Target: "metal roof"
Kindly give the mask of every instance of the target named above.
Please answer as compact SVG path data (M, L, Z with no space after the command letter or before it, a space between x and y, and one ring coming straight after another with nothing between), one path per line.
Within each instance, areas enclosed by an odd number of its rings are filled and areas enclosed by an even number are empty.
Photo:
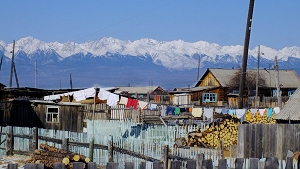
M292 94L287 102L277 115L276 114L275 119L280 120L300 120L300 87Z
M298 88L300 85L300 78L294 70L279 70L279 84L281 84L281 88ZM215 77L218 80L222 87L226 87L230 84L230 80L241 70L239 69L224 69L212 68L214 69L209 69L206 71L210 71ZM266 69L260 69L259 72L259 76L265 79L266 84L267 85L263 87L273 88L276 88L275 77L275 70L273 69L270 70ZM247 71L252 71L257 72L257 69L247 69Z
M160 87L158 86L141 86L137 87L133 86L122 86L120 87L115 87L118 89L113 93L119 93L123 92L132 93L147 94L148 92L150 93L154 91L156 89Z

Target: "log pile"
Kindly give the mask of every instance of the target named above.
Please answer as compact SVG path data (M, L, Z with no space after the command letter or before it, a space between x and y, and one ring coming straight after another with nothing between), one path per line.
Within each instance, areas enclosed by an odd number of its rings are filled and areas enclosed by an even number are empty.
M188 135L187 142L187 146L202 147L209 148L213 148L217 149L221 147L221 143L225 149L230 147L228 146L232 145L236 145L237 144L238 134L238 126L240 123L238 119L230 118L232 119L225 119L215 124L213 124L205 130L201 132L198 130L191 132Z
M37 164L41 163L45 165L45 167L49 168L53 168L53 163L59 162L64 163L67 169L73 169L72 162L82 162L85 164L86 164L91 161L90 160L89 158L82 155L71 152L51 146L50 146L46 144L40 144L40 149L36 149L30 161L32 162L30 163L37 163Z
M245 122L252 124L276 124L276 120L273 118L275 118L275 114L274 114L270 117L268 117L267 112L264 112L262 116L259 112L256 112L253 116L252 114L248 109L248 111L245 116Z

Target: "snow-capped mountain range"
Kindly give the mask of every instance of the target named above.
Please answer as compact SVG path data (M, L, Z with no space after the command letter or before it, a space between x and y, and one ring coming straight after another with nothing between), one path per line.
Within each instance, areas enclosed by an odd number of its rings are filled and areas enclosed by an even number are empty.
M54 88L59 85L48 82L41 82L41 79L49 80L58 82L65 81L69 82L70 77L70 73L81 82L78 86L92 85L96 84L103 85L135 85L148 85L154 81L156 85L164 85L170 87L180 87L188 85L193 86L196 81L199 57L200 61L201 73L204 69L213 67L228 68L241 66L241 62L243 51L243 46L221 46L217 44L200 41L191 43L180 40L168 41L157 41L153 39L142 39L134 41L124 41L114 38L105 38L95 41L91 41L79 44L72 42L61 43L57 42L45 42L31 37L27 37L15 41L15 62L18 78L24 77L26 87L31 86L34 80L31 78L36 70L39 83L44 87L49 88ZM284 69L294 69L299 75L300 57L300 47L286 47L280 50L276 50L265 46L260 46L261 56L260 68L270 68L274 63L274 57L278 56L279 68ZM5 56L0 73L0 82L6 85L10 74L11 52L13 48L13 43L6 43L0 40L0 55ZM258 47L249 50L248 63L249 68L255 68L257 64ZM38 69L34 69L33 64L37 65ZM183 78L183 84L179 80ZM64 88L67 86L59 86Z

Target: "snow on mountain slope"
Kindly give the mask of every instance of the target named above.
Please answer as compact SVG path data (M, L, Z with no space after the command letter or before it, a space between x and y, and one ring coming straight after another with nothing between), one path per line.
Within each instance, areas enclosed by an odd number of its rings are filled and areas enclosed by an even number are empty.
M238 45L234 46L221 46L217 44L200 41L192 43L180 40L168 41L157 41L153 39L142 39L134 41L124 41L111 37L102 39L95 41L91 41L80 44L72 42L58 43L60 42L44 42L32 37L26 37L16 41L15 53L22 51L26 53L28 57L32 56L37 52L44 52L45 55L55 51L59 56L59 60L81 53L86 56L91 54L94 57L109 57L115 54L126 56L147 57L151 57L154 63L172 69L189 69L197 67L198 58L194 56L201 56L201 61L217 62L220 60L234 62L238 62L238 58L242 56L243 52L243 46ZM300 58L300 47L287 47L280 50L276 50L265 46L261 46L261 53L265 54L260 56L268 60L273 60L275 56L284 61L287 61L289 57ZM0 40L0 51L1 49L6 57L11 57L10 51L12 51L12 43L7 44ZM253 49L249 50L249 55L256 58L258 54L258 46ZM231 55L231 58L227 57Z

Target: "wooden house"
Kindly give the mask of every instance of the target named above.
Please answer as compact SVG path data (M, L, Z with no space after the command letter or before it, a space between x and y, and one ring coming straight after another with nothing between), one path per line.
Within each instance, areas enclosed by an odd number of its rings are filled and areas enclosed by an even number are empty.
M170 93L172 99L176 93L189 93L190 97L190 102L196 104L207 106L225 106L231 108L237 108L239 89L239 78L236 77L242 71L239 69L234 69L208 68L204 73L195 86L191 88L177 89L171 92ZM276 97L277 90L275 80L275 70L269 70L263 69L259 71L259 79L265 83L259 83L258 89L258 93L261 101L267 97ZM292 70L279 70L279 76L280 92L282 96L290 96L300 85L300 79L298 75ZM248 69L246 74L256 75L252 79L254 86L246 88L243 99L244 103L243 105L249 106L253 103L248 99L256 95L255 87L257 72L257 70L253 69ZM248 80L251 79L247 75ZM237 79L238 80L234 81L235 77Z
M114 93L121 95L126 97L135 98L139 100L146 101L151 101L157 103L168 103L169 101L169 96L168 92L163 89L162 87L158 86L120 86L115 88L117 88Z

